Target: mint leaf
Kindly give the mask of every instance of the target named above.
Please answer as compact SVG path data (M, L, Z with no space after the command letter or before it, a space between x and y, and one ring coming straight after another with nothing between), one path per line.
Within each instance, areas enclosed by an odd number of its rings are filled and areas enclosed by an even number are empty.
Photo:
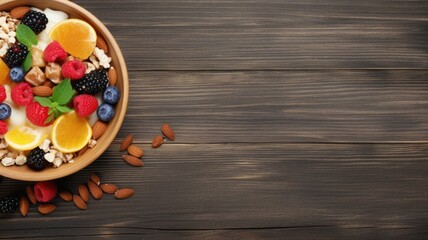
M67 113L71 111L72 111L72 109L66 106L57 106L56 109L62 113Z
M55 116L52 114L51 113L45 121L45 124L49 123L53 121Z
M58 103L58 105L64 105L68 104L73 97L75 93L75 92L71 85L71 80L67 78L68 79L64 79L59 85L55 87L51 98L54 102Z
M22 67L26 73L32 66L32 53L30 52L29 51L22 65Z
M53 102L52 101L51 99L46 97L42 97L36 96L35 99L41 106L46 107L51 107Z
M30 49L33 45L37 45L38 44L38 40L36 35L32 30L32 29L27 26L23 24L18 24L16 31L16 36L19 42L23 44L28 48Z

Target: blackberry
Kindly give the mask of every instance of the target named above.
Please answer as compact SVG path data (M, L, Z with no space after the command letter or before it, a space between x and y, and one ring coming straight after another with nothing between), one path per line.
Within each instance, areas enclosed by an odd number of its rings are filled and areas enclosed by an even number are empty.
M21 43L17 42L13 45L13 46L8 49L5 56L5 62L9 68L18 67L20 67L24 61L29 51L28 50L26 46Z
M27 158L27 164L31 169L39 171L40 170L44 169L47 163L47 162L44 157L45 153L43 150L38 147L30 151L30 153Z
M107 86L109 82L108 79L107 71L104 69L100 69L92 71L89 73L84 75L82 79L76 80L71 81L73 88L80 94L96 94L103 91Z
M9 214L14 212L18 209L19 203L19 201L17 197L13 196L8 196L10 197L4 197L1 199L0 200L0 213L5 214Z
M23 18L21 23L25 24L26 25L31 28L36 35L38 34L46 28L46 24L48 23L48 20L45 14L41 12L33 11L35 10L31 10L25 14Z

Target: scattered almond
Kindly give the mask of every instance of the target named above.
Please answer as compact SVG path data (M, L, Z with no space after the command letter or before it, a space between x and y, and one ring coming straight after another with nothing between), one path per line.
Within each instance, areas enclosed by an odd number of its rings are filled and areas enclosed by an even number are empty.
M72 200L72 194L70 192L66 191L62 191L58 193L59 197L65 201L69 202L70 201Z
M80 184L78 188L79 195L80 195L82 199L86 202L89 200L89 196L90 197L88 188L84 184Z
M98 175L94 173L91 175L91 181L97 185L100 185L101 181Z
M169 139L173 141L175 140L175 134L172 128L169 124L163 124L161 128L162 133Z
M103 135L107 128L107 123L106 123L102 121L98 120L99 121L96 121L92 127L92 138L96 140L97 140Z
M37 96L43 97L47 97L51 96L53 92L52 88L48 87L49 86L45 86L41 85L43 86L37 86L32 88L33 94Z
M124 161L131 165L136 167L140 167L144 165L144 164L140 159L130 155L123 155L123 157Z
M108 46L104 39L100 36L98 34L96 42L96 46L101 49L104 50L105 53L108 53Z
M115 193L117 190L117 186L113 184L101 184L100 187L104 193L111 194Z
M124 151L125 150L132 144L133 140L133 136L134 135L130 134L129 135L128 134L122 142L120 146L120 151Z
M35 204L37 201L34 191L34 190L33 186L27 186L26 188L26 192L27 196L31 203Z
M111 67L108 72L108 75L109 83L111 86L115 86L117 81L117 73L115 68L113 67Z
M30 12L30 8L26 6L21 6L13 8L10 12L11 17L17 19L21 19L29 10Z
M88 150L88 146L86 145L78 152L77 156L81 156L82 155Z
M141 158L143 155L144 154L142 149L139 147L133 144L131 145L127 148L128 153L133 156L137 158Z
M54 211L55 211L56 207L54 204L41 204L40 206L39 204L38 210L40 213L46 215Z
M76 207L82 210L86 210L87 208L87 206L85 202L80 196L75 194L74 196L73 194L73 201Z
M27 197L25 196L21 196L20 200L19 201L19 208L21 215L25 217L27 214L29 210L29 201Z
M153 148L157 148L161 146L165 141L165 139L160 135L159 135L155 137L152 142L152 146Z
M102 198L103 194L103 193L99 186L93 182L92 181L88 181L88 184L89 190L92 195L94 199L98 200Z
M122 188L124 189L120 189L114 193L116 194L114 195L116 199L125 199L131 197L133 194L134 196L134 190L130 188Z

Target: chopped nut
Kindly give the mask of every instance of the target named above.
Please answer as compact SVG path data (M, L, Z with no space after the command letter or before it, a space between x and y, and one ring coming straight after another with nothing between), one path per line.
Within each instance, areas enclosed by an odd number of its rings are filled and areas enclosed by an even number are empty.
M53 83L59 84L62 80L61 67L62 66L56 63L48 63L48 64L45 69L46 78L50 79Z
M7 167L7 166L11 166L15 164L15 160L13 158L9 157L6 157L2 159L2 164Z
M55 152L48 152L50 153L46 153L44 156L45 160L51 163L54 161L55 157Z
M55 158L53 162L53 165L58 168L59 167L61 166L63 162L62 159L58 158Z
M1 159L7 155L8 151L6 150L0 150L0 159Z
M50 149L50 143L51 143L49 139L45 139L39 146L39 148L43 150L45 153L49 151Z
M107 54L101 49L97 47L96 46L93 52L93 55L95 55L99 61L99 65L103 66L105 68L109 68L110 66L111 58L107 56ZM91 58L90 60L92 61Z
M85 61L84 63L86 67L85 75L86 74L87 74L95 70L96 70L96 69L95 65L89 62Z
M73 156L73 154L65 154L65 159L68 161L72 160Z
M97 56L91 55L89 58L89 59L95 67L97 69L99 69L100 65L96 57Z
M1 139L0 142L0 149L4 149L8 147L8 146L7 142L3 139Z
M46 76L44 72L37 66L35 66L29 71L25 77L25 80L33 86L35 86L42 85L46 80Z
M33 47L32 49L31 47L32 59L32 66L34 67L36 66L41 67L45 67L46 65L45 61L43 59L43 51L35 47Z
M27 158L26 156L21 154L21 156L20 154L17 158L16 156L15 163L17 165L22 165L26 163L27 162Z
M7 155L7 157L10 157L15 159L18 155L18 153L14 152L8 152Z
M97 143L97 141L93 139L91 139L88 144L89 149L90 148L93 148Z

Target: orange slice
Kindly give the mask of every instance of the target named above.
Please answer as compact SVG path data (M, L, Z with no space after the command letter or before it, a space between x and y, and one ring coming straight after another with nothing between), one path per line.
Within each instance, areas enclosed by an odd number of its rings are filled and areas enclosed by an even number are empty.
M9 68L4 62L1 58L0 60L0 85L4 85L10 82L9 79L9 73L10 69Z
M26 150L30 150L35 148L43 142L47 137L47 135L39 131L38 131L26 126L20 126L14 128L6 133L4 137L9 146L16 150L24 151Z
M73 56L82 59L87 59L92 53L95 48L96 44L97 35L94 29L91 25L84 21L77 19L69 19L61 22L57 24L50 30L49 35L50 38L58 42L64 49L67 52Z
M73 111L59 117L53 124L51 135L51 139L54 147L64 153L71 153L76 152L80 150L87 145L91 138L92 134L92 130L88 122L85 118L80 117Z

